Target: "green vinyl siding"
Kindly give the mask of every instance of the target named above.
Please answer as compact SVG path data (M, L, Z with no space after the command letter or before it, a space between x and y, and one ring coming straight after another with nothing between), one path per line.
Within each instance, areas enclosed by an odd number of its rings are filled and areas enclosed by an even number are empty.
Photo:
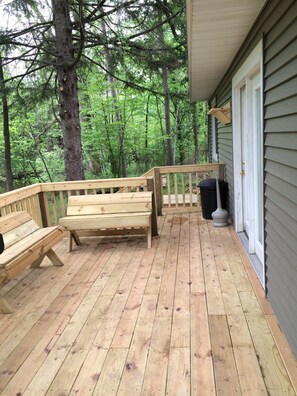
M263 58L264 122L264 191L266 294L277 316L280 325L287 338L294 353L297 358L297 204L297 0L273 0L267 2L236 57L226 73L215 92L218 107L231 100L232 90L231 86L232 78L259 41L263 38L264 48ZM231 194L229 201L231 214L233 211L233 185L234 177L233 172L232 125L219 125L218 136L218 144L219 160L226 163L226 179L230 186Z

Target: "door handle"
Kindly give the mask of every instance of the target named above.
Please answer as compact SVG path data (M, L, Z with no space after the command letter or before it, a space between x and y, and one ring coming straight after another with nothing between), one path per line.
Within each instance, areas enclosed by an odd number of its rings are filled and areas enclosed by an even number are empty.
M243 170L241 170L240 173L240 175L245 175L245 171Z

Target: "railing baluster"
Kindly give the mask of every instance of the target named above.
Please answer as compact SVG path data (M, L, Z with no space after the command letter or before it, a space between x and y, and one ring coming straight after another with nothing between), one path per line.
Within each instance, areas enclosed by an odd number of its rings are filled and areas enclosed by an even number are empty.
M175 172L174 177L174 182L175 198L175 207L177 208L179 203L178 200L178 186L177 175Z
M54 217L55 225L58 224L59 221L58 218L57 204L56 195L54 191L52 192L51 193L51 197L52 209Z
M182 172L181 176L182 188L182 202L184 208L186 206L185 191L184 172L183 174Z
M167 174L167 182L168 198L168 207L171 208L171 183L170 174Z
M59 193L60 202L61 212L62 217L66 216L66 213L64 199L64 193L65 192L61 191Z
M50 213L48 199L47 192L44 192L43 195L44 206L46 219L47 223L47 225L51 225Z
M193 198L192 193L193 195L192 182L192 173L190 173L188 174L189 178L189 191L190 205L191 209L193 206Z

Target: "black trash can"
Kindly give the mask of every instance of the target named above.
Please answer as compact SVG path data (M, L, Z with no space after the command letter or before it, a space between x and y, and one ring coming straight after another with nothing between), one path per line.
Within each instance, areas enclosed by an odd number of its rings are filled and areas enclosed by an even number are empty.
M204 219L212 219L211 215L217 208L216 184L216 179L206 179L199 183L201 199L202 213ZM222 208L227 210L227 203L228 183L220 179L219 178L219 183L221 200Z

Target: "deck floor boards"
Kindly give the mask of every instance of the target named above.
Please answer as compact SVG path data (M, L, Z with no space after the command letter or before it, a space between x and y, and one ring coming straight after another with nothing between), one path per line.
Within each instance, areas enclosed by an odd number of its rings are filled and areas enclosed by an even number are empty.
M275 342L275 338L287 349L272 311L256 281L232 228L215 228L198 213L168 214L158 219L159 237L153 238L152 249L147 249L143 236L85 238L82 245L67 253L67 240L63 240L54 248L66 265L54 268L46 258L40 269L26 270L1 290L14 309L14 313L9 315L0 314L0 395L41 395L164 396L267 395L271 396L296 395L296 389L290 379L291 373L293 381L297 376L286 370L283 358ZM290 369L296 365L296 361L290 357ZM271 328L277 330L276 338L272 335Z

